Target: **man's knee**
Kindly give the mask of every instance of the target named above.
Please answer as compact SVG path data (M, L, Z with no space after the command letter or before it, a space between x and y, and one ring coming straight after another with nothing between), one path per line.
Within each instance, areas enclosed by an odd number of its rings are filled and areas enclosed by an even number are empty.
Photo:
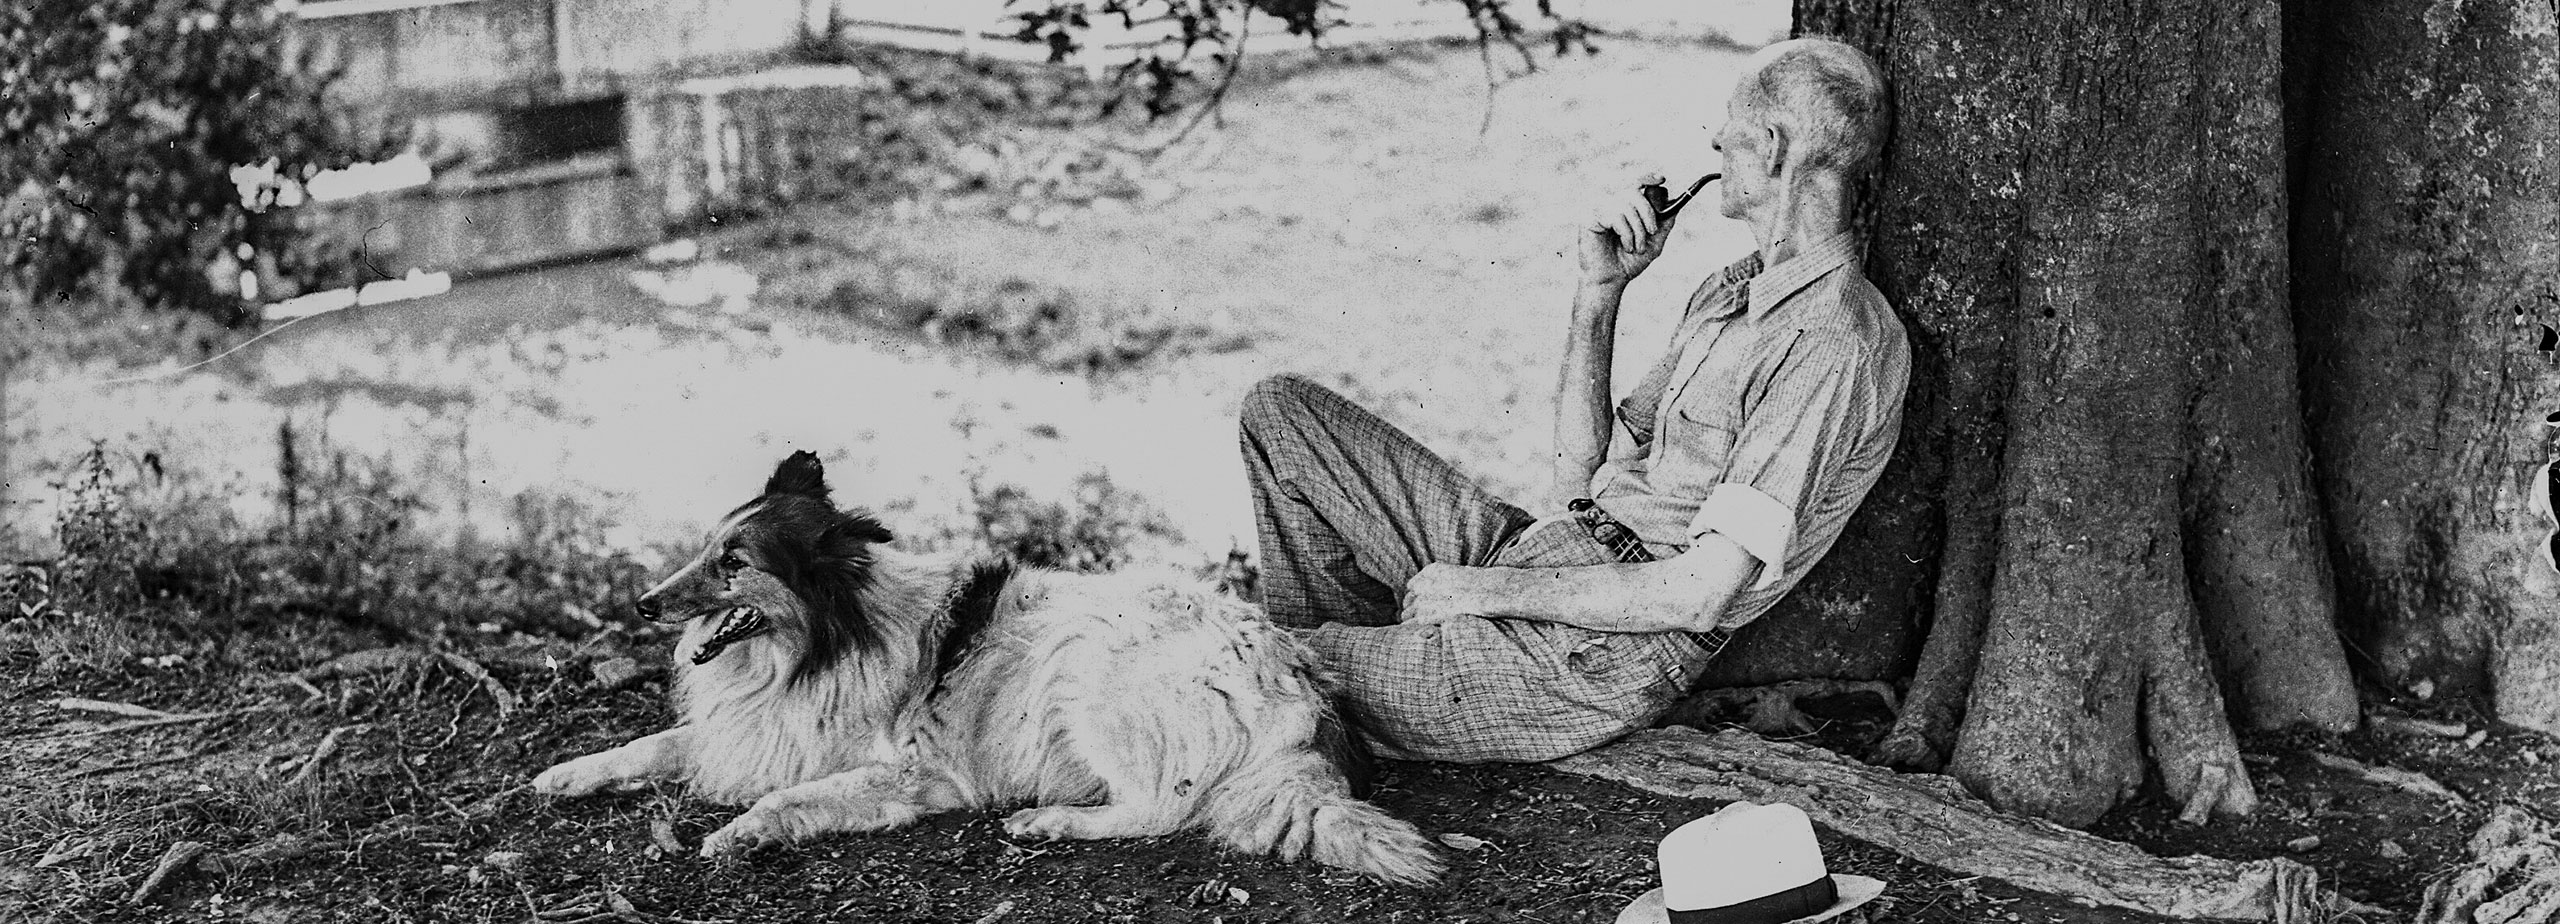
M1264 378L1251 387L1244 399L1239 417L1242 428L1248 436L1306 419L1312 396L1328 393L1323 387L1297 374L1279 374Z

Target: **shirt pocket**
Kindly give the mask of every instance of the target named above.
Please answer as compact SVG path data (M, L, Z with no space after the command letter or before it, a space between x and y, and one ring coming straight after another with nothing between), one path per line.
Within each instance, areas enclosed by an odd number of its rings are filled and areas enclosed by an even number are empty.
M1682 479L1718 480L1729 465L1738 439L1740 414L1729 408L1688 404L1676 409L1677 425L1663 434L1658 454L1665 464L1665 473Z

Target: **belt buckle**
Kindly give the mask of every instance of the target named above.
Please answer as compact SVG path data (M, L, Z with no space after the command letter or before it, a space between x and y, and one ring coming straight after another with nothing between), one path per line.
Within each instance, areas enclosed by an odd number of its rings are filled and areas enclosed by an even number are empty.
M1583 525L1592 538L1622 562L1629 563L1650 562L1656 560L1633 531L1609 515L1589 498L1575 498L1568 502L1567 507Z

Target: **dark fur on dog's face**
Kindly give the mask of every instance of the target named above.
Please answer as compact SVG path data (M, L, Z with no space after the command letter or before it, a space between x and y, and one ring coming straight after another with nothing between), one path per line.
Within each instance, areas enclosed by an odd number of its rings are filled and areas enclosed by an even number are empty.
M789 676L796 683L826 670L851 653L873 651L881 639L860 607L859 594L870 582L871 545L892 540L890 531L865 511L839 511L831 501L821 462L814 454L801 450L783 460L769 479L763 494L729 513L715 529L701 554L639 599L639 610L650 619L669 622L720 618L724 629L735 623L748 631L734 642L772 631L797 646L800 655ZM706 662L725 645L707 646L709 657L680 652ZM740 621L740 612L757 614Z

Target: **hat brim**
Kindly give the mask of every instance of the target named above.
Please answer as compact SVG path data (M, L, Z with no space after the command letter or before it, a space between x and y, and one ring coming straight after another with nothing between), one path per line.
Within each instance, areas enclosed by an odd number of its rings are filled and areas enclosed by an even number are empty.
M1838 897L1833 906L1818 914L1794 920L1788 924L1814 924L1832 919L1871 901L1883 894L1885 884L1880 880L1869 877L1846 874L1832 874L1832 878ZM1656 888L1638 897L1621 911L1615 924L1667 924L1668 914L1664 902L1662 889Z

